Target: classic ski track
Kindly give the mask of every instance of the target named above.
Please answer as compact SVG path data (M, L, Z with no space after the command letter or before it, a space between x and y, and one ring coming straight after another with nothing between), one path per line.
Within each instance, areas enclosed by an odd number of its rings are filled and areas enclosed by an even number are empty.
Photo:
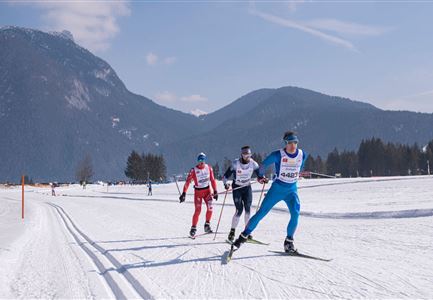
M126 299L125 291L120 287L118 282L111 275L109 271L114 270L118 271L117 276L121 277L129 287L135 298L139 297L145 299L154 299L153 297L127 269L113 256L83 233L76 225L62 207L52 203L47 203L55 209L62 219L66 228L77 243L94 263L105 280L106 283L109 287L116 299ZM91 251L88 247L84 245L85 243L80 240L79 235L90 245L98 251L95 252ZM107 268L101 260L105 260L110 266ZM98 259L99 255L102 259ZM67 223L69 222L71 226Z
M61 251L57 252L62 258L54 258L54 260L46 261L50 255L50 251L62 250L55 230L64 237L64 242L68 243L70 240L61 228L57 227L51 230L52 235L47 236L45 228L51 227L53 222L58 220L57 216L52 210L42 205L38 205L33 207L35 218L30 217L31 228L32 232L31 237L25 244L19 260L20 266L11 284L11 290L16 298L58 298L66 295L59 295L58 292L71 292L76 298L78 292L79 297L94 298L89 283L79 260L72 248L66 247L68 254ZM78 278L73 278L72 271L78 264L80 273ZM36 277L45 278L40 284L36 286L32 284L32 280ZM40 253L41 248L44 256L36 256L32 253ZM48 246L56 247L47 251ZM67 279L58 281L59 277ZM54 240L55 244L49 243ZM70 260L72 256L75 260ZM57 268L54 271L53 267Z
M85 244L84 246L85 242L81 241L76 233L72 229L69 225L65 217L55 205L51 203L46 203L51 206L52 206L62 220L64 226L80 248L82 249L85 254L96 267L104 279L103 281L116 299L126 299L125 295L118 285L102 262L98 258Z
M269 298L269 294L266 288L266 281L269 280L278 283L279 285L290 286L296 289L305 290L316 294L342 298L345 299L349 299L343 297L340 295L331 294L311 288L294 285L289 283L274 279L250 267L236 261L236 256L234 256L234 260L229 263L234 263L238 265L251 271L251 276L255 275L261 287L261 289L265 298ZM191 248L200 251L199 256L194 256L197 258L203 253L194 243L195 240L191 240ZM195 285L198 289L200 291L204 284L202 281L195 281ZM220 257L221 253L210 250L206 250L208 254L209 252ZM197 267L198 262L194 262L189 269L193 270ZM254 297L252 296L249 291L241 291L245 296L250 295L250 297ZM208 267L205 280L209 277L210 268ZM173 241L172 242L173 244L180 245L185 244ZM285 290L280 287L280 291L282 292ZM164 202L166 200L160 199ZM169 201L174 202L179 203L176 201ZM190 239L187 236L186 239ZM280 292L281 298L282 296ZM195 279L198 280L198 278Z

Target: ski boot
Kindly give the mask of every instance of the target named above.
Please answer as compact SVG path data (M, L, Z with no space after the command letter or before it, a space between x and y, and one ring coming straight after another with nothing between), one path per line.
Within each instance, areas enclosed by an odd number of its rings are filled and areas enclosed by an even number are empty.
M211 233L213 232L210 226L210 223L208 222L207 221L204 225L204 229L205 233Z
M235 248L240 248L241 245L246 242L248 237L243 235L243 233L241 233L238 238L234 241L233 246L237 247Z
M291 237L286 237L285 241L284 242L284 250L285 252L290 254L297 253L297 251L294 246L293 238Z
M252 234L248 235L247 239L249 240L253 240L253 236L251 235Z
M231 228L230 232L227 239L228 239L228 241L232 242L234 241L235 233L235 228Z
M195 237L196 233L196 226L192 226L190 230L190 237Z

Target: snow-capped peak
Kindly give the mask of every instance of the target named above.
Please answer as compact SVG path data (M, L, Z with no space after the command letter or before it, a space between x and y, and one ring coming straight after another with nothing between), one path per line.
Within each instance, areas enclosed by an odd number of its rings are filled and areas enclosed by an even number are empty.
M207 115L207 112L203 111L199 109L195 109L191 111L190 110L190 114L195 115L193 116L199 117L203 115Z

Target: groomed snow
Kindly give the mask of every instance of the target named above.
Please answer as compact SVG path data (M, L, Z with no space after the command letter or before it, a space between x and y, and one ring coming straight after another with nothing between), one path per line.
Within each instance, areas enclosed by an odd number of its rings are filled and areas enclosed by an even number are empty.
M52 198L50 189L26 187L26 219L21 221L19 188L0 188L0 298L259 298L433 298L433 177L419 177L409 177L302 180L299 185L302 214L295 240L296 247L304 253L325 258L333 258L330 262L281 256L270 251L281 251L289 215L283 202L278 204L260 224L253 234L256 239L269 242L269 246L246 244L237 251L229 264L224 264L224 256L230 246L225 242L234 210L230 193L227 198L218 235L215 240L213 235L200 236L194 241L187 237L193 212L192 189L188 195L186 203L179 204L176 184L153 185L153 196L147 196L146 186L123 186L109 187L89 184L85 190L78 186L56 188L57 196ZM220 199L215 204L212 225L215 230L224 197L220 194ZM255 206L260 194L260 186L253 185ZM205 206L203 206L199 227L199 234L203 229Z

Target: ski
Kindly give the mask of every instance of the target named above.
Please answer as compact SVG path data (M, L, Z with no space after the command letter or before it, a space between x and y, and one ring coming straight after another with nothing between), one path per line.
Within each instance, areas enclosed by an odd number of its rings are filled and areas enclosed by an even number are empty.
M258 240L253 239L249 239L245 242L248 243L254 244L267 246L271 244L270 243L266 243ZM227 239L224 241L229 244L232 244L233 242Z
M189 235L188 237L194 240L195 239L198 237L203 236L214 233L213 231L209 231L211 232L206 232L194 235L194 236Z
M261 245L270 245L270 243L266 243L255 239L249 239L251 238L247 239L246 243L249 243Z
M238 250L238 248L235 248L233 244L232 243L231 248L228 254L227 255L226 259L226 263L229 263L231 260L234 252Z
M291 256L304 258L309 259L317 260L327 262L332 261L332 259L327 259L310 255L298 252L298 251L290 253L289 253L282 251L277 251L269 250L269 252L270 252L286 256Z

